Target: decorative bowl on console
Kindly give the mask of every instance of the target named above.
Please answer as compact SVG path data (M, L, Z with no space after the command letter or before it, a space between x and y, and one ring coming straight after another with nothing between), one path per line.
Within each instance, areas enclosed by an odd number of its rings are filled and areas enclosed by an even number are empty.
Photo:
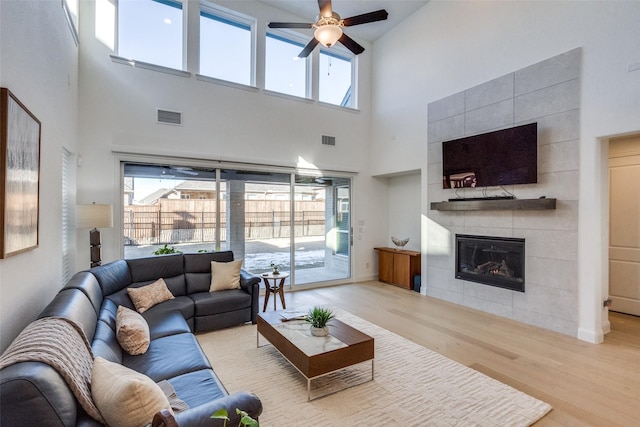
M399 250L403 250L404 246L409 242L410 238L400 239L397 238L392 236L391 239L395 246L396 245L397 246Z

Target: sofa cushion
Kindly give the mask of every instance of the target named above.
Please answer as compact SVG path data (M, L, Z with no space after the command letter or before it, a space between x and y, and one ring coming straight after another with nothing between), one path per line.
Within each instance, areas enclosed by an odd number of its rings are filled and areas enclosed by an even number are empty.
M195 322L194 332L208 332L240 325L253 320L248 310L241 310L239 311L234 311L204 316L198 316L194 318Z
M171 291L175 296L186 295L186 288L184 280L184 263L182 254L172 254L136 259L130 259L126 260L131 272L131 283L150 283L161 277L165 279L167 285Z
M119 305L116 318L116 336L119 343L124 350L131 355L137 355L142 354L147 351L150 343L150 336L149 327L145 319L138 313L130 309Z
M220 252L214 252L191 254L184 254L184 274L186 283L187 293L190 294L200 292L205 292L209 291L211 283L211 261L224 262L229 262L234 260L233 251L222 251Z
M190 254L184 254L184 273L211 273L211 261L224 262L229 262L234 260L234 256L232 251L221 251L217 252L213 252Z
M155 413L163 409L171 410L169 401L157 384L148 377L123 366L98 357L95 359L92 374L92 395L95 403L109 426L117 427L143 427L151 422Z
M151 340L167 336L192 332L190 327L185 319L179 310L155 310L151 309L142 315L149 326ZM185 300L188 298L179 296L176 300L180 299ZM173 300L167 303L175 301Z
M0 425L7 426L38 426L47 424L68 426L76 424L76 416L78 412L77 401L65 381L53 367L39 362L21 362L6 367L1 371L0 380ZM58 424L53 423L54 419Z
M156 305L148 310L143 315L149 324L151 322L153 317L161 318L164 314L176 311L180 312L185 320L188 322L194 317L194 310L195 310L192 299L187 296L181 296Z
M95 336L91 344L94 357L101 357L115 363L121 363L123 352L121 347L117 340L115 331L107 323L100 319L97 323Z
M136 288L127 288L127 291L136 309L140 314L157 304L175 298L173 294L168 289L164 279L161 278L152 283L152 284Z
M242 265L242 259L229 262L221 262L211 261L211 281L210 292L231 289L236 289L240 288L240 272Z
M177 396L192 408L227 395L225 388L217 377L214 371L210 369L204 369L177 376L168 380L173 387Z
M193 300L186 296L180 296L156 305L143 313L142 315L150 326L151 339L154 339L154 325L163 322L163 317L169 313L176 312L180 313L189 325L193 325L194 309ZM115 333L117 306L122 305L134 309L133 305L125 290L110 296L104 300L100 315L100 319L109 325ZM125 301L124 304L119 301ZM178 333L185 331L176 331Z
M129 268L127 262L124 260L117 260L107 264L88 270L95 276L99 283L102 290L103 295L107 296L126 288L132 282Z
M184 333L182 334L172 335L155 339L151 341L149 348L144 354L135 356L123 354L123 365L148 376L156 382L160 381L164 379L169 379L186 373L204 369L211 368L210 363L202 351L195 337L192 333Z
M190 295L195 304L195 317L204 316L240 310L251 307L252 301L252 296L240 289L234 289L215 292L203 292Z
M87 271L83 271L75 274L65 285L62 289L78 289L85 293L94 307L96 313L99 313L104 296L99 283L94 275Z
M162 277L166 285L169 290L175 297L180 296L186 295L185 289L186 289L184 273L173 277ZM157 278L150 281L132 282L128 288L137 288L141 287L146 286L155 282Z
M81 326L83 331L89 342L92 340L95 332L96 322L98 316L92 303L87 295L79 289L65 289L60 291L38 316L38 318L53 317L63 317L74 321Z

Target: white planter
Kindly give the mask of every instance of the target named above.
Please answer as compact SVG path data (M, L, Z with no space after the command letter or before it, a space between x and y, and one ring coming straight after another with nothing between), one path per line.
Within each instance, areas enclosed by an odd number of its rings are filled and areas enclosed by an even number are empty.
M310 329L311 334L314 336L322 337L328 335L329 331L327 326L320 328L315 327L311 326Z

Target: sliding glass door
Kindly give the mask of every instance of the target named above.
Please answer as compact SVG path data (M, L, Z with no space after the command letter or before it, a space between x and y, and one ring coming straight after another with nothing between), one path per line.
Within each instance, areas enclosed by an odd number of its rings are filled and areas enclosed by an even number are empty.
M296 175L295 183L296 216L295 251L294 255L295 263L295 284L301 284L350 278L350 178L345 178Z
M235 258L242 258L244 267L255 274L260 274L271 270L271 263L280 265L280 270L290 273L289 283L294 286L304 284L350 278L351 220L351 178L331 176L310 176L278 171L230 168L213 168L125 162L123 166L123 229L125 258L136 258L177 251L185 253L218 250L233 250Z
M242 258L244 267L255 274L271 271L271 263L280 265L280 271L291 271L291 242L290 238L291 210L290 174L232 169L222 169L220 175L221 188L225 188L221 193L221 217L225 225L221 248L233 251L235 258Z

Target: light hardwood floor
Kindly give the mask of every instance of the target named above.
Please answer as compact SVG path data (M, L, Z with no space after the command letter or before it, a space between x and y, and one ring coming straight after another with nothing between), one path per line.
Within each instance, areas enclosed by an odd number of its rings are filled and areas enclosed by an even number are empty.
M640 318L610 312L612 331L606 335L604 344L590 344L568 336L442 301L380 282L373 281L354 284L320 288L286 293L287 309L323 303L341 308L518 389L550 404L554 409L534 426L640 426ZM274 309L270 301L268 310Z

